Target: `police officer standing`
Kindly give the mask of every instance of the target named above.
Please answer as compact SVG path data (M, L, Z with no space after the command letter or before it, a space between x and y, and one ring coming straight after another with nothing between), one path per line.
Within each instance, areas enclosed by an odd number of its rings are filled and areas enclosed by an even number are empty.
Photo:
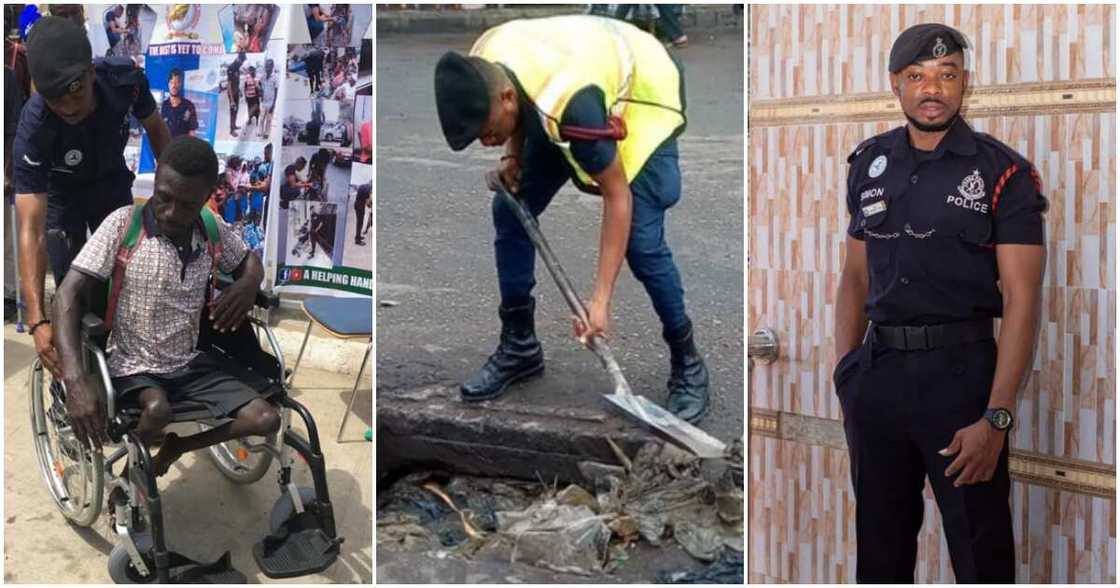
M602 197L602 216L595 283L588 307L589 325L578 321L574 329L581 341L607 332L614 286L624 258L645 289L662 324L662 334L669 347L668 409L684 420L698 422L708 409L708 373L694 343L692 323L686 312L681 279L664 235L665 213L682 195L676 138L685 127L683 75L674 59L655 38L633 26L599 17L581 15L510 21L484 32L467 57L450 51L439 60L435 74L436 103L443 132L450 147L458 152L477 139L486 147L505 147L499 166L501 181L524 200L534 216L541 215L561 186L571 179L580 190ZM502 328L498 348L483 366L459 387L463 400L478 401L498 397L514 382L543 372L543 352L534 330L535 249L515 214L496 197L492 206ZM631 86L630 76L643 81Z
M912 582L923 515L923 485L928 476L939 507L957 582L1014 582L1014 541L1009 503L1008 432L1013 425L1017 394L1028 376L1038 326L1045 253L1043 215L1046 205L1033 164L990 135L973 131L959 113L969 79L964 59L967 42L958 31L940 24L921 24L905 30L894 43L889 58L890 81L909 124L863 141L850 156L847 202L850 218L844 263L837 295L835 341L839 361L833 376L844 418L856 504L857 578L859 582ZM993 319L1002 317L998 342L993 338Z
M229 103L229 132L231 136L237 137L239 126L236 124L239 110L241 93L241 84L240 79L242 66L246 60L246 55L242 51L226 69L227 79L227 96Z
M28 39L27 52L30 75L38 93L30 97L22 112L13 147L13 171L19 224L21 285L34 344L47 369L58 375L58 360L51 341L52 331L44 310L43 289L48 257L56 285L62 281L72 259L85 243L87 232L94 232L108 213L132 202L132 176L122 154L129 138L129 115L139 120L147 132L157 159L170 140L170 132L158 113L144 73L128 58L101 58L91 62L92 51L84 29L67 19L46 16L36 23Z

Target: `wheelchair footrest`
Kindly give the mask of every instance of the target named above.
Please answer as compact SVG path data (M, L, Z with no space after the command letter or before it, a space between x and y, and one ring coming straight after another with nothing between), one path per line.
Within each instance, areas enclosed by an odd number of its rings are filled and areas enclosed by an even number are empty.
M261 571L270 578L287 578L307 575L323 571L332 565L338 557L340 549L337 541L330 538L321 528L307 528L289 533L286 537L279 539L268 537L254 545L253 555Z

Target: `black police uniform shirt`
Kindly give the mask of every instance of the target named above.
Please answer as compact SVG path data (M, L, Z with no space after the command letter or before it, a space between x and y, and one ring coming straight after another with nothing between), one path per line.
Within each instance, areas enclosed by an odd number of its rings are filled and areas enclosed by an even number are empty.
M572 95L561 116L561 125L597 129L607 129L608 115L605 105L605 96L602 90L595 86L587 86ZM615 158L617 151L616 141L609 139L598 139L596 140L571 140L570 145L573 157L583 170L593 176L605 170ZM505 69L518 92L519 100L519 111L527 145L550 143L535 106L528 98L515 74L507 68ZM557 148L556 154L563 157ZM577 179L573 172L572 179Z
M172 138L184 135L198 129L198 120L195 105L188 99L181 96L179 106L172 106L170 97L163 99L160 108L161 118L166 122Z
M156 107L145 73L128 57L94 59L96 107L93 113L77 125L70 126L52 112L41 95L35 94L28 100L22 112L13 147L13 180L16 193L48 193L48 209L67 208L102 216L116 207L131 201L132 174L126 164L123 153L129 137L129 114L141 121L151 115ZM53 217L49 209L48 222Z
M1043 214L1048 202L1040 193L1040 180L1032 164L1012 149L987 134L975 132L959 117L933 152L924 152L911 147L905 125L862 142L849 157L847 206L850 216L848 235L865 242L870 283L865 307L869 320L883 325L919 325L940 324L1003 316L995 246L1001 244L1044 244Z

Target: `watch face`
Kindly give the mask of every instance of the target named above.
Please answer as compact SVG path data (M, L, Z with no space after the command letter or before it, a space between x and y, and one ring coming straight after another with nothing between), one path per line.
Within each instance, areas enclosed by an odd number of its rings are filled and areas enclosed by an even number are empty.
M1011 425L1012 418L1010 412L1004 409L997 409L992 415L992 421L996 428L1003 430L1009 428Z

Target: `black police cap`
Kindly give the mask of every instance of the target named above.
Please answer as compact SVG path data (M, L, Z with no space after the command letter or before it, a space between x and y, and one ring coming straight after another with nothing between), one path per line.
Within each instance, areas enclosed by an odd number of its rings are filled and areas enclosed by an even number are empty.
M907 66L916 62L943 57L961 51L968 46L966 39L959 31L943 24L935 23L926 23L910 27L900 34L893 44L889 59L889 73L897 73Z
M435 92L437 109L442 130L449 145L455 151L462 150L479 137L482 127L490 116L490 98L486 80L480 69L484 65L481 59L476 57L465 57L457 53L449 51L442 56L436 66L435 73Z
M51 99L82 90L82 77L92 64L92 50L85 31L81 26L68 19L51 16L39 19L35 24L28 38L26 50L30 75L37 91L45 97Z

